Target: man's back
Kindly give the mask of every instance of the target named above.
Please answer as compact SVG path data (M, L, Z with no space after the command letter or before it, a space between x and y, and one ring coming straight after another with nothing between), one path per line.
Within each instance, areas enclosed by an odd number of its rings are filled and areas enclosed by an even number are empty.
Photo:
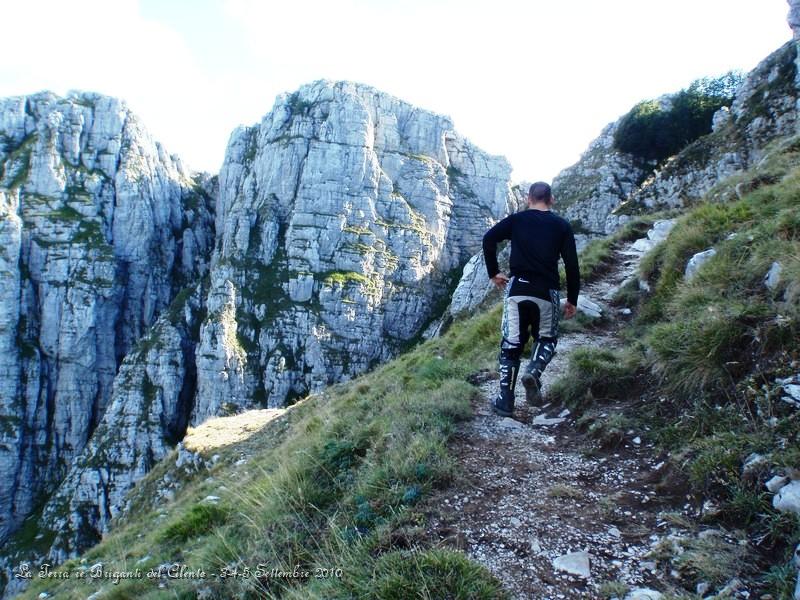
M499 272L496 256L496 245L503 240L511 240L510 275L527 280L540 297L549 298L549 290L560 288L558 264L559 258L564 259L568 285L568 302L576 305L579 285L578 265L573 232L568 222L559 216L548 210L529 209L511 215L498 223L485 234L483 244L484 254L490 278Z
M558 263L559 257L564 259L567 278L568 298L563 310L566 319L575 315L580 283L578 262L573 232L568 222L549 211L555 201L548 183L538 182L532 185L528 193L528 210L513 214L500 221L486 233L483 239L483 251L489 277L498 287L506 290L501 328L502 336L500 348L500 393L491 405L496 414L507 417L513 415L515 386L520 364L520 358L529 335L533 334L535 341L530 361L522 378L528 403L535 404L541 401L541 374L555 354L561 309L559 296L560 282ZM510 277L500 272L497 260L497 244L503 240L511 240Z

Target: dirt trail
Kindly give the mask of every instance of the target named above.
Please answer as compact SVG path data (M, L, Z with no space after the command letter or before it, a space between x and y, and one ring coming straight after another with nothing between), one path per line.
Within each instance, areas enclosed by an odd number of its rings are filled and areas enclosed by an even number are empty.
M562 406L527 407L523 387L518 385L515 419L503 419L490 412L489 401L497 392L497 374L492 372L475 374L482 393L475 406L475 418L463 426L453 443L465 478L436 497L431 507L432 531L444 544L456 545L498 577L513 597L524 599L601 598L600 587L603 583L621 581L634 588L656 583L655 564L646 556L658 530L666 525L659 518L658 496L648 481L660 466L654 451L634 431L616 452L599 455L578 429L574 419ZM548 387L565 372L570 354L576 348L588 346L607 348L616 344L615 333L625 316L608 304L615 290L636 272L641 254L630 245L616 251L614 268L597 281L585 287L585 293L602 306L609 324L598 331L564 334L560 337L557 354L542 377L546 396ZM553 565L560 556L585 551L588 555L590 576L571 574ZM571 561L578 570L587 555L574 555Z

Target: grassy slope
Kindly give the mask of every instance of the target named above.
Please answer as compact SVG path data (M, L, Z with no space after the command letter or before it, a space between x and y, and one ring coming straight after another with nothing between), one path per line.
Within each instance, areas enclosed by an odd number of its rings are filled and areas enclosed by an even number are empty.
M218 439L199 450L206 460L220 455L211 470L175 467L176 451L159 464L131 491L129 517L118 520L111 534L79 560L68 561L60 570L73 571L102 562L106 571L142 571L175 561L216 574L224 567L265 565L291 571L296 564L313 571L314 566L342 568L342 577L289 585L272 580L267 591L275 597L296 598L330 597L387 598L503 598L502 590L489 574L457 552L431 549L425 534L424 516L415 512L414 504L437 486L444 485L458 473L445 445L457 422L470 416L469 401L477 390L465 380L478 369L495 367L499 306L453 326L442 338L426 342L407 354L351 382L334 386L293 406L284 415L261 426L261 416L251 416L259 431L246 439L221 445ZM104 584L102 598L156 598L193 597L199 588L209 588L213 597L259 597L267 589L253 578L234 578L195 585L191 581L171 580L160 590L157 581L143 579ZM634 221L613 236L592 242L582 254L582 276L589 281L609 268L617 245L641 236L656 216ZM101 587L97 581L35 581L23 597L35 597L43 590L67 598L82 598ZM156 501L166 478L180 484L172 502ZM241 455L250 456L246 467L235 467ZM209 495L221 497L217 504L203 501Z
M665 243L644 258L641 271L653 292L635 292L639 307L636 323L622 332L627 343L621 352L579 351L571 356L570 374L558 386L558 392L568 404L584 412L583 424L603 442L616 442L628 427L646 431L670 457L670 479L684 482L682 492L690 492L699 506L709 499L719 510L705 511L706 524L745 530L756 552L742 561L731 561L725 574L706 572L723 564L713 560L683 570L679 561L668 568L677 567L688 590L696 583L740 575L757 582L777 598L789 598L795 571L788 563L793 546L800 541L800 522L797 517L776 512L762 483L769 474L800 466L800 413L779 400L782 392L774 379L800 372L800 139L788 139L772 145L770 156L756 169L720 185L707 196L727 202L700 202L681 218ZM686 262L695 253L712 247L718 251L688 283L683 278ZM763 279L774 260L784 267L777 289L768 290ZM631 402L628 412L600 419L603 404L621 400ZM764 455L767 462L754 472L743 474L742 464L752 452Z
M203 452L222 457L209 471L191 475L174 466L174 456L160 464L131 494L132 516L85 555L84 567L102 561L107 570L143 569L175 560L216 573L222 566L335 567L343 569L341 578L313 579L298 583L264 579L271 595L287 598L439 598L502 598L496 580L458 553L431 548L424 532L424 516L414 510L416 501L457 474L445 445L457 422L467 417L474 388L465 381L468 374L494 364L498 313L496 309L454 326L443 338L430 342L360 378L304 400L248 440ZM780 402L774 379L798 368L798 305L800 273L800 145L792 141L774 146L773 156L756 170L712 191L714 198L736 198L732 185L749 191L742 199L697 205L682 218L666 242L646 258L641 269L653 292L626 291L640 305L636 322L623 332L628 345L621 353L584 350L573 354L572 371L556 391L572 406L585 412L583 422L599 439L620 439L629 428L644 426L671 458L673 469L689 482L699 502L712 497L722 508L714 518L725 526L745 527L761 552L734 567L744 576L761 577L779 599L792 583L787 554L800 536L798 520L774 512L759 480L742 478L741 463L753 451L766 455L772 469L800 465L800 417ZM266 588L251 576L196 584L186 580L167 580L164 590L148 579L105 584L103 598L194 597L197 588L207 588L213 597L258 597ZM583 253L583 277L592 278L608 266L615 243L640 236L645 225L635 222L612 239L596 241ZM66 598L82 598L99 584L74 581L35 582L24 597L34 597L44 589ZM690 255L712 246L719 251L690 284L682 281L683 268ZM612 413L603 421L592 415L592 407L639 395L630 413ZM183 481L175 500L151 505L164 474ZM773 260L780 260L784 269L779 288L772 293L762 286L763 277ZM242 451L250 455L246 468L234 467ZM209 494L221 496L218 505L202 501ZM63 569L79 569L80 561L71 561Z
M80 560L69 561L61 570L75 570L102 562L106 571L142 569L176 561L216 574L223 566L254 569L260 563L290 572L296 564L313 575L303 582L247 577L212 579L199 583L188 580L169 580L161 590L157 580L136 579L119 582L35 580L23 598L34 598L44 590L61 598L83 598L102 587L102 598L193 598L199 588L207 588L208 597L262 597L266 592L279 598L503 598L503 592L489 573L456 552L429 547L422 517L413 505L437 486L445 485L456 473L445 444L459 421L470 416L470 400L477 390L466 381L467 375L493 362L499 315L496 309L454 326L443 338L426 342L413 351L361 377L301 401L246 440L202 451L206 459L220 455L212 469L196 472L175 466L176 452L160 464L131 492L131 515ZM155 501L165 476L182 484L173 501ZM341 568L341 577L313 578L316 568ZM234 465L242 452L249 456L247 465ZM216 503L203 500L211 494L221 497Z

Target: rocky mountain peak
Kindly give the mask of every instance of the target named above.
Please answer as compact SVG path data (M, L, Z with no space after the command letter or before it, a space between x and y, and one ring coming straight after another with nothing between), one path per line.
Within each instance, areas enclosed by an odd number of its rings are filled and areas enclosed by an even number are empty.
M800 39L800 1L796 0L788 0L789 7L788 19L788 23L793 33L794 39L796 40Z
M420 109L368 86L349 82L317 81L278 97L271 111L258 124L233 131L219 177L192 176L152 138L123 102L95 94L75 93L63 98L48 94L9 99L0 105L3 221L0 229L12 250L2 267L13 273L15 284L2 291L3 347L25 346L2 355L8 380L2 396L10 444L0 463L4 471L0 502L16 508L3 533L11 532L32 508L32 498L50 495L41 519L51 558L60 560L91 544L125 506L126 493L182 437L187 425L252 407L277 407L329 384L356 376L408 346L440 311L466 260L478 250L483 232L517 204L509 183L510 165L501 157L487 155L457 133L450 118Z

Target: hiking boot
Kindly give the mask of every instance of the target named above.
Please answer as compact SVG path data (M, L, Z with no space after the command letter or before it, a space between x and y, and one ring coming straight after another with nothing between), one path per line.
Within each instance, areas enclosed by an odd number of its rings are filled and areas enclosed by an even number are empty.
M493 411L497 414L504 417L512 417L514 408L514 398L515 386L520 364L519 360L500 359L500 393L492 402L491 406Z
M500 416L507 417L513 417L514 401L513 396L509 398L509 394L502 392L492 401L491 406L494 413Z
M526 366L525 371L522 377L522 382L526 392L526 401L529 405L536 406L541 406L543 402L541 378L542 373L555 355L557 342L557 338L546 338L544 337L537 340L532 350L530 362Z
M542 389L539 373L535 372L527 372L522 375L521 381L525 389L526 395L526 404L533 406L541 406L543 398L541 390Z

